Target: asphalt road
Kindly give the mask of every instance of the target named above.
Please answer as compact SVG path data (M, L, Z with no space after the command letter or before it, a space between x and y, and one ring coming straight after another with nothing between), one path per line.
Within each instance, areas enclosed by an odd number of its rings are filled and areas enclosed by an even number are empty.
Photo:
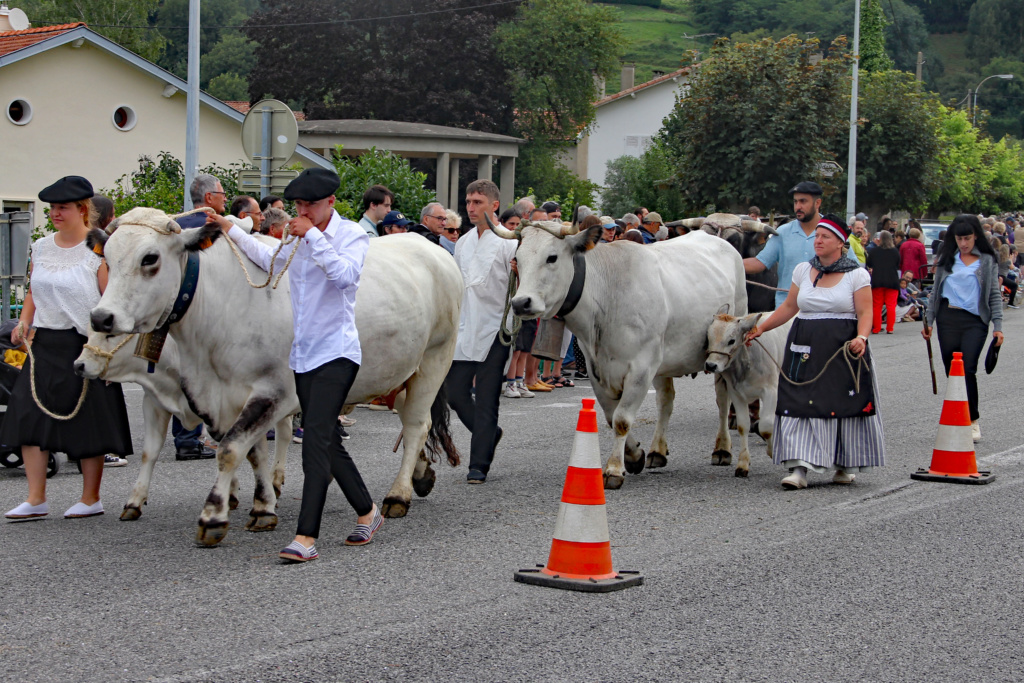
M677 380L677 402L669 434L669 466L628 478L622 490L607 493L615 568L640 570L644 586L601 596L514 584L513 571L546 561L580 399L592 395L587 382L534 399L502 400L502 421L506 433L487 484L467 487L464 468L439 467L434 493L414 501L407 518L387 521L371 545L352 549L341 544L355 519L338 490L332 488L320 542L321 559L305 565L282 565L275 555L293 535L301 481L298 445L292 447L278 530L255 535L242 530L252 479L243 471L240 509L234 512L228 538L216 549L197 548L193 542L196 520L215 473L212 461L176 462L168 440L141 520L121 523L117 516L138 472L138 459L104 474L105 517L64 521L59 513L78 498L81 480L72 466L50 480L51 519L0 526L3 591L0 596L0 680L11 681L570 681L1020 681L1024 655L1022 612L1024 440L1019 424L1024 311L1007 310L1006 343L996 375L981 377L982 442L978 446L979 461L999 474L988 487L911 482L909 474L930 461L944 388L940 367L939 396L932 396L919 324L899 324L895 335L873 337L886 432L887 466L859 476L853 487L834 487L825 476L813 477L809 489L788 493L778 485L785 472L765 459L763 443L753 440L750 478L735 478L730 468L709 465L717 419L710 377ZM348 445L378 501L388 489L399 461L390 451L399 427L394 414L358 410ZM0 471L0 508L9 509L24 499L25 483L20 469ZM137 452L141 450L141 390L126 388ZM654 401L650 395L636 428L645 445L653 433ZM468 455L468 432L457 426L458 444ZM606 458L611 440L604 429L601 444Z

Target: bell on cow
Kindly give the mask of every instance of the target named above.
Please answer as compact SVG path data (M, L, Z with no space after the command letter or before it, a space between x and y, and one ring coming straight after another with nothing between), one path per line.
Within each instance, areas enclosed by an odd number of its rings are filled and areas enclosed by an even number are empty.
M539 323L537 332L531 353L534 357L555 361L562 360L561 351L565 328L565 321L554 319L542 319Z

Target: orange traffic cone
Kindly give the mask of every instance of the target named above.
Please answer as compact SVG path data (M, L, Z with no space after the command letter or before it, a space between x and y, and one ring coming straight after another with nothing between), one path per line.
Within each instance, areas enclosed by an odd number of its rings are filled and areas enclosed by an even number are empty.
M613 571L606 513L596 412L594 399L582 399L583 407L579 415L574 444L568 468L547 566L537 565L538 569L524 569L515 573L514 580L518 582L586 592L608 592L643 584L643 578L637 571Z
M955 351L952 361L930 469L920 469L910 476L915 480L970 484L987 484L994 480L996 476L987 471L978 472L973 442L962 354Z

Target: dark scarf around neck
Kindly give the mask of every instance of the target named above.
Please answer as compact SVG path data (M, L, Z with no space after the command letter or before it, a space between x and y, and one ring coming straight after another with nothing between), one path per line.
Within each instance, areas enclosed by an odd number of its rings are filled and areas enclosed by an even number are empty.
M823 265L816 254L809 262L812 267L818 270L818 274L813 281L813 286L816 287L821 278L826 274L831 273L844 273L856 270L861 267L859 262L850 258L844 254L834 262L827 266Z

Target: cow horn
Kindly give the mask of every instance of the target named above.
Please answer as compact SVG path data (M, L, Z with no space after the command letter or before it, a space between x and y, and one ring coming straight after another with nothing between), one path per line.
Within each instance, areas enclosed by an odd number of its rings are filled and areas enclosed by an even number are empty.
M741 226L744 231L750 231L760 233L764 232L764 224L757 220L752 220L746 219L741 221Z
M491 221L490 212L485 210L484 217L488 227L493 233L502 238L507 239L518 239L516 233L513 231L509 230L503 226L497 225L497 226Z
M706 217L695 217L697 218L682 219L677 223L691 229L697 228L701 227L706 219Z
M175 221L169 218L165 227L170 233L180 234L181 230L180 225Z
M115 218L106 226L105 231L108 235L112 235L119 225L120 220L119 218Z

